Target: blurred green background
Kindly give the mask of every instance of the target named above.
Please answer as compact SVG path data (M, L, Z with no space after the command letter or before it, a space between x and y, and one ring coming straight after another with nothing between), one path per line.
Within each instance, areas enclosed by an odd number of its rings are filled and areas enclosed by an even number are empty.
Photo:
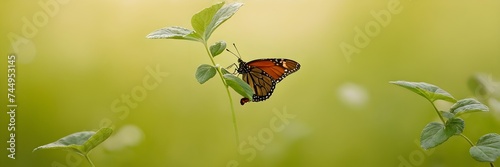
M467 81L473 75L480 72L500 81L500 2L491 0L483 1L434 1L388 0L366 1L330 0L264 0L242 1L244 5L235 15L216 30L210 41L224 40L229 44L236 42L244 60L272 57L288 58L301 62L302 68L279 84L271 98L264 102L239 105L240 96L232 91L241 145L236 144L228 99L220 79L216 78L200 86L194 77L195 70L201 64L211 64L202 45L191 41L153 40L144 37L152 31L167 26L179 26L190 28L191 15L219 1L139 0L79 1L57 0L20 1L1 1L0 54L5 56L0 75L2 85L6 84L6 56L12 52L18 55L17 70L16 160L7 159L7 144L1 144L1 166L51 166L55 167L90 166L83 158L57 150L32 151L35 147L52 142L71 133L87 130L96 130L103 125L112 125L115 129L114 135L90 154L96 166L229 166L234 163L244 166L275 167L324 166L489 166L472 160L468 152L469 146L463 138L454 137L433 151L424 151L417 145L421 130L429 122L438 120L431 106L426 100L411 92L387 83L394 80L422 81L438 85L459 99L476 96L467 86ZM465 134L475 141L484 134L492 132L500 133L499 112L473 114L465 118L466 124ZM366 26L372 35L358 51L349 55L342 52L342 43L356 47L357 28L366 34ZM226 52L215 59L223 68L238 61L235 57ZM1 117L1 141L8 141L7 116L4 112ZM285 122L280 122L276 112L294 115ZM374 17L395 7L397 11L382 19ZM159 80L154 80L148 69L166 74ZM7 88L3 85L1 104L5 112ZM144 80L157 85L151 89L144 89ZM254 137L259 145L250 145ZM283 130L273 128L280 125L284 126Z

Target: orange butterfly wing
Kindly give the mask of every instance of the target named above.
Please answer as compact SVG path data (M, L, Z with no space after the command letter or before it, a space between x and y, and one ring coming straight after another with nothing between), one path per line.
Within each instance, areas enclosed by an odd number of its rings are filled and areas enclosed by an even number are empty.
M264 71L268 74L275 80L279 82L287 76L292 73L300 69L300 64L295 61L288 59L257 59L259 60L254 60L247 63L248 66L252 67L256 67Z
M278 83L290 74L300 69L300 64L295 61L287 59L259 59L248 62L249 63L243 62L240 58L240 66L238 70L239 73L242 74L242 79L250 85L254 91L253 100L255 102L262 101L268 99L272 94L274 90L277 83ZM245 103L251 101L247 98L242 98L240 101L241 105L245 104Z

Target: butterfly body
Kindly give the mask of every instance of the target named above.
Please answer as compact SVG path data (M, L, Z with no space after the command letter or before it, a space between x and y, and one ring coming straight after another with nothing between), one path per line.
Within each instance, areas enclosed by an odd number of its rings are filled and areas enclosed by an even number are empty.
M237 72L242 75L242 79L251 86L254 92L252 99L253 102L263 101L269 98L272 94L277 84L290 74L295 72L300 69L300 64L295 61L289 59L275 58L269 58L267 59L259 59L248 62L238 59L239 65ZM247 98L243 98L240 100L240 104L243 105L251 100Z

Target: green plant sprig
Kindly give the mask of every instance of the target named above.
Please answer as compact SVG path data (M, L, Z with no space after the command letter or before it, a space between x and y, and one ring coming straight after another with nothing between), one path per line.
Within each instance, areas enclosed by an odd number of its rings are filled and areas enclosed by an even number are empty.
M230 73L225 69L220 67L216 62L214 58L224 51L226 47L226 43L223 41L219 41L209 47L208 46L208 40L217 27L233 16L243 4L241 3L230 3L225 6L223 1L208 8L206 8L192 16L191 23L193 30L177 26L167 27L156 30L149 34L146 38L153 39L179 39L199 42L203 44L212 65L203 64L198 67L195 74L196 79L201 85L218 74L226 90L228 97L231 110L236 141L237 145L239 145L239 138L236 118L231 93L229 90L230 87L244 97L252 99L253 91L251 87L244 81Z
M33 150L33 152L40 150L56 149L60 149L67 150L75 152L80 155L84 156L91 166L96 167L95 166L88 155L92 149L100 144L108 138L112 134L113 130L110 128L102 128L96 132L92 131L87 131L77 132L64 137L54 142L44 145L38 147Z
M460 116L464 114L478 112L488 112L489 108L485 105L475 99L471 98L462 99L457 101L451 94L440 88L434 85L423 82L393 81L391 83L408 89L427 99L431 104L442 122L431 122L425 126L421 134L420 139L421 147L425 149L433 148L443 143L453 136L458 135L465 139L471 146L469 150L471 157L480 162L489 162L490 166L495 167L494 163L499 156L500 158L500 135L496 133L491 133L481 136L476 144L475 144L467 137L462 133L465 127L465 122ZM433 102L438 100L442 100L454 103L449 109L448 111L439 111Z

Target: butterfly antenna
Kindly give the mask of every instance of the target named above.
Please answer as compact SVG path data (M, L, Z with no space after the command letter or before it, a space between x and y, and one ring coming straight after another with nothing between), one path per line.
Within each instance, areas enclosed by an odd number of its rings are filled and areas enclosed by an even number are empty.
M237 52L237 54L236 54L228 49L226 47L226 51L230 52L232 54L238 58L239 59L241 59L241 54L240 54L238 49L235 44L234 42L233 45Z
M233 45L237 52L240 58L241 58L241 55L238 49L239 48L237 48L235 43L233 43Z
M229 52L238 58L239 60L240 58L240 57L236 55L236 54L228 49L225 50Z

